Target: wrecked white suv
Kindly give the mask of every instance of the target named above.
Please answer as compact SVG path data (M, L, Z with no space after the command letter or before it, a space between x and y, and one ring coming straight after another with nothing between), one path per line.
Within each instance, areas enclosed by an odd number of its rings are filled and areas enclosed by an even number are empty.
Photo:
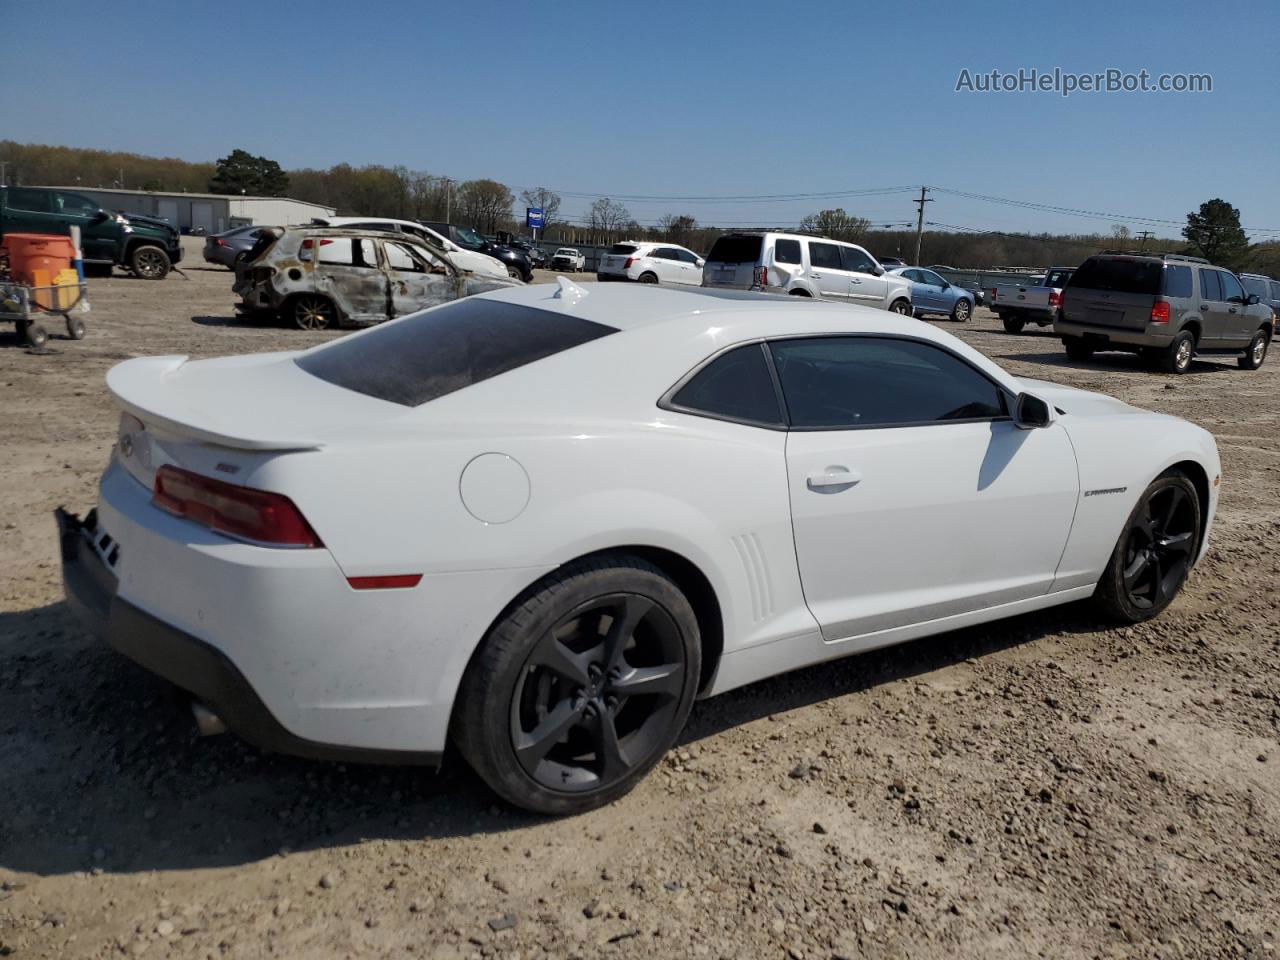
M233 290L241 299L236 311L243 316L273 315L300 328L310 330L339 326L368 326L467 296L521 284L521 280L476 275L455 265L442 246L434 246L417 237L378 230L337 227L302 226L266 229L244 264L238 265Z

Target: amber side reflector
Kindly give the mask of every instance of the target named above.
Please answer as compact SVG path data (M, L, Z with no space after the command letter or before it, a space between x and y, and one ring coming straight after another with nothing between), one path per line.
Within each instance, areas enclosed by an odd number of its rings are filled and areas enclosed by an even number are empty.
M352 588L357 590L411 588L417 586L422 578L422 574L358 577L348 577L348 582Z

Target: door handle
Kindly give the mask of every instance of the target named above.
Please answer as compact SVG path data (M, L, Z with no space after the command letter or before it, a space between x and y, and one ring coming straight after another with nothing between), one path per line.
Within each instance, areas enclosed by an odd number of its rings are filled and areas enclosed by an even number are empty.
M821 279L823 275L816 273L811 273L811 277L814 279Z
M806 479L807 488L816 492L839 492L859 483L862 479L861 474L839 465L827 467L823 470L811 472Z
M863 281L857 278L851 278L851 283L855 284L859 284Z
M1199 308L1202 311L1206 311L1206 313L1209 309L1209 306L1206 304L1201 304Z

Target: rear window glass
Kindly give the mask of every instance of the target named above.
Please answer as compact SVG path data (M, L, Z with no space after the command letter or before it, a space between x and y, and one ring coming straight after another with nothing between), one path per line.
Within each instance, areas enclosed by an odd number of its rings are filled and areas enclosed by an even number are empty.
M722 418L772 425L781 425L783 421L772 379L760 344L756 343L731 350L718 357L701 370L671 400L676 406Z
M1090 258L1075 271L1069 282L1069 287L1123 293L1153 295L1159 294L1163 264L1159 261L1119 259Z
M638 249L635 245L618 243L613 245L608 253L621 255L634 253Z
M800 242L795 239L788 239L780 238L775 241L775 247L774 258L776 263L797 264L802 264Z
M342 339L295 360L304 371L335 386L405 406L417 406L514 369L616 332L615 328L576 317L490 300L468 298L380 326L366 334Z
M1066 270L1057 270L1048 272L1044 285L1053 288L1060 288L1064 287L1071 277L1072 271Z
M1268 291L1268 285L1266 281L1258 278L1241 277L1240 279L1246 291L1250 294L1257 295L1261 300L1265 300L1269 298Z
M712 262L735 264L759 262L763 238L758 236L723 236L716 240L707 259Z
M1193 296L1192 287L1192 275L1191 268L1186 266L1168 265L1165 269L1163 284L1163 295L1170 298L1189 298Z

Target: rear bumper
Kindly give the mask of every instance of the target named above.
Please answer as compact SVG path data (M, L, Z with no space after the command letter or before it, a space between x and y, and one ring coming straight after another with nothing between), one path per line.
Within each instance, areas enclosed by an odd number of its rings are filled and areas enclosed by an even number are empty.
M302 737L288 730L271 711L240 668L220 649L145 611L119 595L119 580L110 565L112 543L107 532L98 528L95 510L83 520L59 507L55 513L59 534L64 589L68 605L88 630L149 671L183 689L217 713L233 731L247 741L267 751L341 761L440 765L441 751L389 750L331 744Z
M1060 336L1066 336L1082 338L1100 347L1113 344L1125 347L1143 347L1160 348L1167 347L1179 331L1171 329L1153 330L1149 327L1139 330L1097 326L1069 321L1060 317L1054 323L1054 332Z

